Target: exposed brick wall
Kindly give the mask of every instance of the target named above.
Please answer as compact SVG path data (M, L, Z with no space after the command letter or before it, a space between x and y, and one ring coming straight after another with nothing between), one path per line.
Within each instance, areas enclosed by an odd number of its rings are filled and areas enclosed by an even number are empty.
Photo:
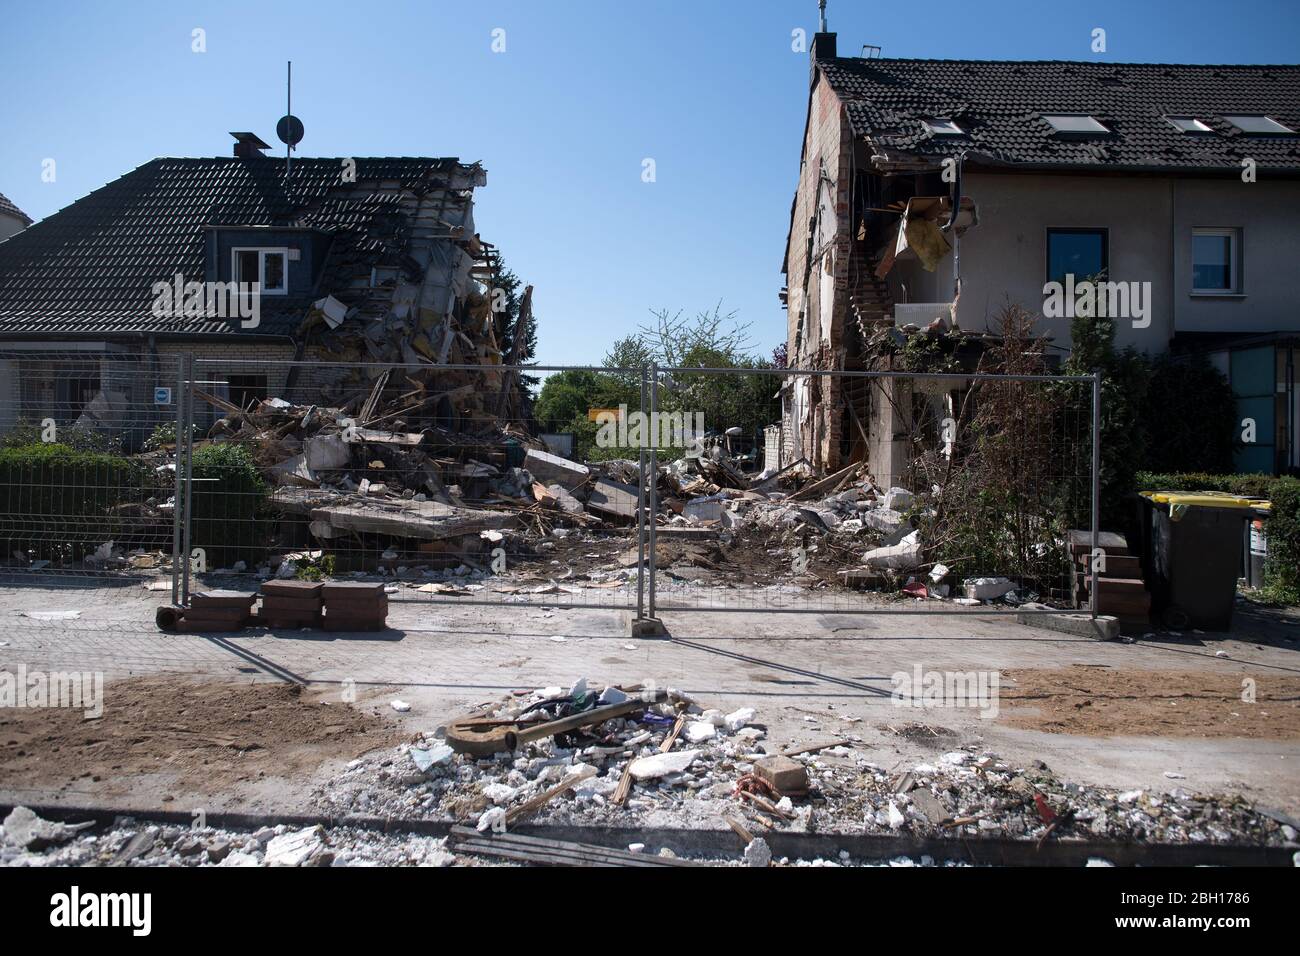
M842 105L828 84L819 80L812 90L800 172L790 224L787 270L788 310L787 344L790 366L824 369L840 368L843 357L843 337L847 312L848 260L850 249L850 215L852 136ZM798 429L798 455L806 455L816 466L837 467L843 428L841 382L827 377L814 385L814 412ZM830 180L834 222L828 222L825 214L816 226L823 175ZM798 423L786 421L787 434L794 434ZM815 228L811 257L809 262L810 230Z

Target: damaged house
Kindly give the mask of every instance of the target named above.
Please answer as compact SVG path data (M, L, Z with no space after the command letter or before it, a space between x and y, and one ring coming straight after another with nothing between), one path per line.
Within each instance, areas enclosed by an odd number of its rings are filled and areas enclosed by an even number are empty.
M495 250L477 236L473 215L473 191L487 182L484 168L452 158L300 158L291 164L262 155L267 145L251 133L237 133L233 157L154 159L0 244L0 427L43 417L113 428L137 446L149 429L131 419L154 404L155 389L176 386L174 355L188 353L205 360L207 400L196 411L204 429L231 406L241 409L292 390L302 362L344 362L327 373L313 368L314 382L338 395L374 384L386 362L428 365L429 370L387 380L378 387L431 399L427 407L455 427L478 416L521 418L520 397L490 368L509 360L490 302L498 267ZM437 369L447 366L483 365L484 374ZM239 285L258 282L256 296Z
M1238 470L1276 472L1300 466L1300 401L1295 370L1300 348L1300 313L1294 308L1293 263L1300 196L1300 66L1203 66L1050 61L940 61L838 56L834 33L818 33L813 44L806 127L783 267L790 367L842 370L880 368L871 343L923 329L955 331L969 342L966 366L993 339L998 313L1009 301L1043 316L1037 327L1050 341L1049 363L1070 352L1070 319L1045 307L1045 283L1100 277L1134 290L1116 321L1116 344L1153 353L1202 351L1229 379L1241 414L1258 422L1260 440L1237 455ZM903 474L908 414L942 417L953 392L944 389L872 402L871 388L895 388L895 381L803 377L784 386L779 465L805 457L821 470L864 459L885 487Z

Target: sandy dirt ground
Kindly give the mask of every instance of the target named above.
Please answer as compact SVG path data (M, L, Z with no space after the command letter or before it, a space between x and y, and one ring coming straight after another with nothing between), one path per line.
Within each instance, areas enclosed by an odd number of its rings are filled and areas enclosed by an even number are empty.
M1238 673L1216 674L1201 672L1128 670L1105 665L1075 665L1068 668L1013 670L1001 674L1001 719L1013 727L1092 737L1110 737L1149 734L1172 738L1239 738L1257 740L1300 740L1300 678Z
M358 756L428 732L514 689L569 685L582 675L594 682L662 681L724 711L753 705L773 747L853 735L874 760L891 771L961 746L985 746L1024 766L1041 759L1065 779L1117 788L1182 786L1206 792L1230 790L1292 814L1300 814L1300 614L1241 608L1232 634L1152 632L1133 643L1097 642L989 617L917 615L770 613L771 591L736 589L708 594L666 587L660 598L725 603L736 613L667 611L670 639L630 638L623 594L591 590L586 596L611 607L458 604L394 600L386 632L359 634L253 630L227 635L163 634L153 625L153 611L167 596L138 583L117 589L0 587L0 671L18 667L94 671L105 676L105 717L90 722L73 710L0 710L0 802L296 812L310 793ZM891 675L917 667L954 670L994 669L1002 673L1000 714L991 721L968 709L901 710L891 698ZM610 567L620 543L588 549L594 564ZM1243 680L1254 680L1254 702L1243 700ZM256 587L256 583L211 580L204 585ZM404 714L389 706L397 697L412 704Z

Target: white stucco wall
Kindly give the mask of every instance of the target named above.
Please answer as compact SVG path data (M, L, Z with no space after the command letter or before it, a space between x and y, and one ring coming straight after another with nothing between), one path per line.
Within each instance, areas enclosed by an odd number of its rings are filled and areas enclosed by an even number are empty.
M965 176L964 192L978 203L980 224L968 231L959 246L963 284L958 319L964 328L990 328L1008 298L1041 316L1046 268L1046 230L1050 227L1108 228L1110 279L1151 283L1151 322L1148 328L1135 328L1131 322L1117 322L1117 343L1153 352L1165 351L1174 332L1259 332L1300 329L1300 311L1294 291L1300 256L1300 183L1262 180L1249 184L1233 179L1177 179L1169 177L1106 177L976 173ZM1204 226L1241 228L1243 239L1243 295L1229 298L1191 295L1191 229ZM951 296L954 259L949 255L933 273L925 273L914 259L899 264L888 277L897 298L916 302L943 301ZM1064 349L1069 347L1069 319L1040 319L1040 328Z

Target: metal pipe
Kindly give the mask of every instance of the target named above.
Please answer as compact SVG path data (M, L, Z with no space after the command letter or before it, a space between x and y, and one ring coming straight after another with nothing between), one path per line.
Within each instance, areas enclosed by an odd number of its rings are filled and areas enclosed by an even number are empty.
M182 557L183 563L182 584L179 604L188 608L190 589L192 530L192 515L191 511L193 478L192 472L194 413L194 398L192 385L194 360L193 353L186 352L184 358L186 372L185 381L187 392L184 448L185 476L183 500L184 506Z
M650 374L651 438L648 451L649 459L649 509L646 518L648 523L649 571L648 596L648 616L653 619L657 617L656 602L656 584L657 570L656 547L657 505L657 472L658 468L657 447L658 443L656 422L658 407L658 386L659 368L657 363L652 363Z
M1066 375L1032 374L1014 375L971 372L929 373L902 371L849 370L833 369L828 370L788 368L783 369L769 368L744 369L746 368L666 367L659 370L667 375L698 373L716 374L771 375L782 377L814 376L819 377L870 378L897 378L921 380L982 379L997 381L1039 381L1088 382L1092 377L1088 375Z
M172 583L171 600L173 605L178 604L180 599L180 582L182 499L184 484L182 477L182 445L185 423L184 394L185 373L183 360L177 359L177 369L175 398L176 406L173 512L172 571Z
M646 527L646 492L647 460L646 450L643 445L639 450L638 465L638 476L639 480L637 532L638 548L637 583L637 620L643 620L645 616L645 569ZM642 368L640 378L640 409L645 411L647 392L646 372Z
M1092 618L1096 619L1098 615L1098 572L1097 563L1099 542L1100 502L1100 456L1101 388L1102 380L1100 371L1093 371L1092 429L1092 470L1091 474L1092 494L1091 546L1090 561L1090 605L1089 610Z

